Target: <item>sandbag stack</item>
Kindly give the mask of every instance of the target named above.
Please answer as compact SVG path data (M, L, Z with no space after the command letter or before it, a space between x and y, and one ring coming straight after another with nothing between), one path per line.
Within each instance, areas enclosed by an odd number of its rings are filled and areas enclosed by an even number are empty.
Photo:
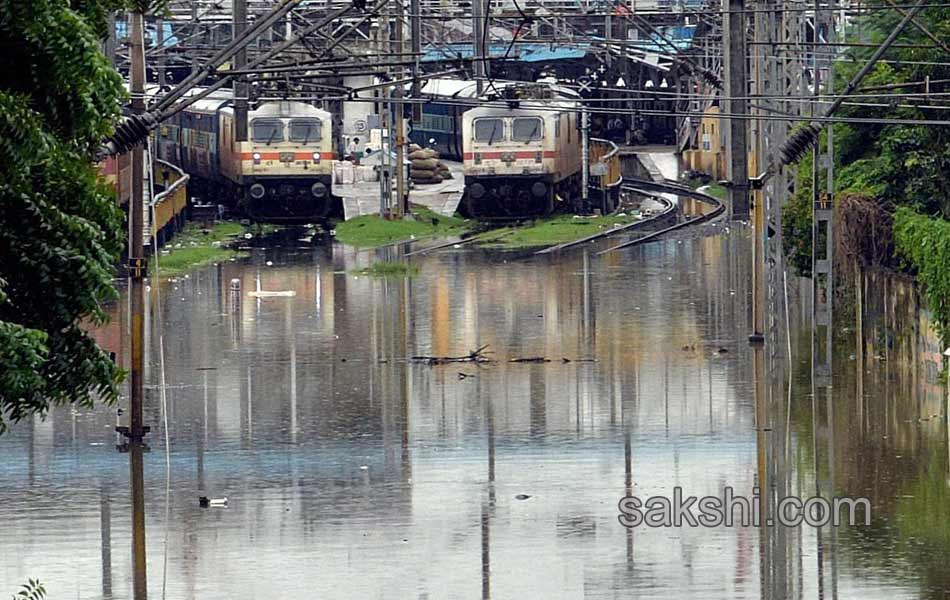
M438 153L434 150L430 149L424 149L416 144L411 144L409 148L410 170L410 177L414 184L433 184L442 182L444 180L453 178L447 166L440 162Z

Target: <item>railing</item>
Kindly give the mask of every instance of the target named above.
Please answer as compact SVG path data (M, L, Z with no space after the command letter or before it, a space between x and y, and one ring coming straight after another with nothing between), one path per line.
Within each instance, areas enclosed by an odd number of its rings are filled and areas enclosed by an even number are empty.
M622 181L621 162L619 154L619 147L612 141L599 138L590 138L590 161L592 168L592 177L597 177L595 189L608 190L619 186ZM603 165L602 168L594 169L593 165ZM602 171L596 173L593 171Z
M161 183L165 189L160 193L156 194L152 208L154 217L151 230L146 238L147 243L151 243L152 236L161 233L168 224L180 218L187 206L187 183L190 177L176 166L159 159L154 162L154 176L157 183Z

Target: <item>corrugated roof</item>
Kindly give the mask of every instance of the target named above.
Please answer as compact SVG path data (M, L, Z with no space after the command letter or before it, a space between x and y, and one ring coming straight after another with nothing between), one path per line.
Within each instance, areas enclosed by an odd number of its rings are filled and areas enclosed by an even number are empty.
M541 43L537 44L520 44L511 50L509 57L513 60L519 60L525 62L540 62L558 60L583 59L587 54L590 48L590 43L575 43L568 46L555 46ZM474 53L472 44L462 43L458 44L443 44L427 47L422 58L422 62L432 62L452 60L458 57L465 58L471 58ZM509 44L491 44L489 51L489 57L504 57L509 48Z

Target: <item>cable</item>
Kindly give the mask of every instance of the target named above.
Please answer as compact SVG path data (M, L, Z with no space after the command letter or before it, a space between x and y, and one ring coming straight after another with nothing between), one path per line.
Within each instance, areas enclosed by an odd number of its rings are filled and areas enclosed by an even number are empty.
M914 6L895 27L853 78L849 81L843 94L834 100L832 104L825 112L825 117L831 117L842 104L845 97L857 89L857 87L874 66L876 62L891 45L910 22L924 7L928 0L919 0ZM781 165L789 165L795 163L803 156L805 152L816 144L821 130L820 124L814 120L788 138L779 150L781 157Z
M781 114L773 116L725 113L716 113L715 119L732 119L776 121L897 125L915 125L950 126L950 120L892 118L894 119L850 117L813 117L791 114ZM707 113L696 111L680 111L674 113L668 110L652 109L633 109L611 108L600 109L591 107L587 110L592 114L619 115L675 116L710 117ZM435 103L469 107L467 108L488 107L507 108L506 101L486 100L480 102L476 99L440 99L424 98L418 99L404 98L393 102L398 104L427 103ZM581 109L568 106L576 101L570 98L557 98L549 101L544 99L531 99L523 104L540 112L562 112L566 110L579 113ZM302 100L345 100L357 102L374 102L374 98L346 97L315 97ZM282 99L278 97L262 97L260 101L272 101ZM560 105L556 106L544 106L548 102Z
M156 314L157 328L159 332L160 384L160 397L162 409L165 451L165 515L163 548L162 599L166 599L170 511L170 482L171 472L170 449L170 439L168 423L167 386L164 344L164 329L162 317L161 294L160 285L156 283L155 290L158 307ZM158 230L156 225L154 166L154 157L152 147L152 140L148 139L145 152L147 162L149 182L149 218L152 237L152 257L155 274L159 273L159 255Z

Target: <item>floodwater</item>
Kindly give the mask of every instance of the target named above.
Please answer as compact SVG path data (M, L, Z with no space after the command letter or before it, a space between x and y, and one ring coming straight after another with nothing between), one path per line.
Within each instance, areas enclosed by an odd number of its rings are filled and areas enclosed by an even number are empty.
M846 348L837 363L833 401L815 408L800 351L791 362L792 394L777 394L769 406L771 421L789 427L757 428L752 354L746 341L750 269L747 232L735 228L718 236L670 239L597 258L580 250L555 257L463 249L413 257L420 273L411 279L372 279L351 272L396 250L358 251L337 246L257 250L250 260L209 267L184 279L155 286L150 291L147 422L152 428L145 462L149 591L152 598L244 600L258 598L420 599L717 598L939 598L950 590L948 446L942 386L919 372L898 367L894 301L882 310L869 297L867 314L884 316L859 370ZM45 420L24 421L0 439L0 597L31 577L44 581L51 598L131 598L129 456L115 451L115 409L101 406L92 412L58 408ZM630 492L644 499L682 486L685 495L720 495L726 485L747 496L764 480L802 494L866 495L874 502L871 527L815 528L622 528L617 503ZM435 365L407 360L414 356L462 356L482 346L492 362ZM100 339L126 362L122 305ZM227 509L199 509L198 496L228 497ZM253 298L255 289L296 292L293 296ZM165 408L159 391L164 362ZM537 356L551 362L508 362ZM807 339L798 334L794 347L807 348ZM171 464L166 488L166 448Z

